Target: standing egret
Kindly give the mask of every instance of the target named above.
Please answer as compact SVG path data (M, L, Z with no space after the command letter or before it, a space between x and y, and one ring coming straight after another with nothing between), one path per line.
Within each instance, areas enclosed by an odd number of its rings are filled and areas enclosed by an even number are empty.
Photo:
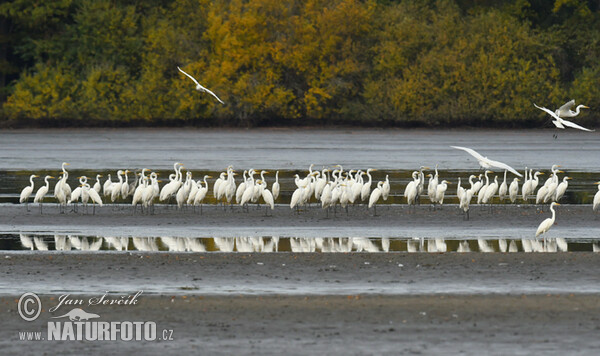
M96 182L93 187L94 190L98 193L100 193L102 187L100 182L100 178L104 176L103 175L97 174L96 178Z
M264 201L266 205L265 210L265 217L267 214L269 206L271 210L274 210L274 201L273 194L267 188L267 184L265 181L259 180L258 183L261 187L261 194Z
M458 146L449 146L456 149L464 150L478 160L480 166L485 169L489 169L494 167L507 170L521 178L523 176L514 169L508 165L504 163L497 161L491 160L483 156L474 150L469 148Z
M491 209L493 198L496 193L498 190L498 178L499 177L495 176L494 181L486 188L484 196L482 200L483 203L485 204L489 203L490 205L490 209Z
M440 209L443 204L445 193L447 189L448 184L452 184L451 183L445 180L441 180L443 181L436 187L436 193L435 200L439 205L440 203Z
M419 186L421 178L420 173L421 172L415 171L412 174L413 180L407 184L404 192L404 196L406 199L410 210L411 205L414 205L416 207Z
M593 201L593 210L596 211L600 209L600 182L593 183L597 185L598 185L598 191L595 195Z
M504 173L504 178L502 183L499 188L498 193L500 201L501 202L505 200L508 190L508 186L506 182L506 177L507 173L506 169Z
M485 175L486 182L485 185L482 186L479 191L478 194L477 204L481 204L485 196L487 188L490 186L488 174L490 173L494 173L492 171L486 170Z
M105 198L111 196L112 192L112 187L113 183L111 180L111 174L108 174L108 176L106 180L103 185L103 195Z
M179 71L186 75L188 77L192 80L193 80L196 85L195 89L198 91L208 93L215 97L221 104L224 104L224 102L213 93L213 92L199 84L199 82L193 77L187 73L182 70L181 68L177 67Z
M537 237L542 234L544 234L551 228L555 221L555 212L554 207L560 205L559 203L553 202L550 207L550 209L552 213L552 217L546 219L540 223L535 236Z
M531 171L530 174L530 178L526 183L525 181L522 187L522 199L526 202L528 202L529 196L529 195L533 193L537 187L539 183L539 175L543 175L544 173L545 172L536 171L532 179L531 176Z
M372 178L371 173L373 171L377 171L377 169L369 168L366 173L369 178L369 180L364 184L363 185L361 189L361 201L365 201L370 195L371 191Z
M274 183L272 185L272 193L274 202L277 199L280 193L280 184L278 180L278 175L279 171L276 171L276 179ZM320 192L319 193L320 195Z
M48 180L54 178L53 176L47 175L46 174L44 181L45 181L45 185L40 187L37 191L35 196L34 199L34 203L39 203L40 205L40 214L42 214L42 206L43 200L49 189L49 184Z
M246 188L246 182L248 178L247 175L248 171L244 169L242 177L242 182L237 186L236 191L235 198L236 204L239 204L241 198Z
M430 180L429 178L428 189L428 196L432 205L436 204L436 200L438 181L438 166L436 163L435 170L435 175L429 174Z
M84 188L92 201L93 205L93 214L95 214L95 207L97 203L100 207L104 206L100 196L96 190L94 189L90 189L90 187L88 183L84 183Z
M389 179L387 174L384 182L382 186L382 197L384 201L387 201L390 191L390 184Z
M202 203L207 194L208 190L208 184L206 180L207 178L211 178L213 177L209 175L205 175L203 179L204 185L199 187L198 192L197 192L193 202L194 206L200 205L200 212L202 215Z
M376 216L376 205L382 194L382 187L384 182L380 181L379 183L378 181L377 187L372 191L370 195L368 204L368 208L374 207L374 216Z
M567 176L566 175L563 179L563 180L558 186L555 193L554 200L557 202L563 197L565 193L569 183L568 182L571 178Z
M294 209L296 206L297 212L299 212L299 210L298 206L301 202L301 197L303 196L305 187L298 187L293 193L291 198L290 205L290 209Z
M460 198L459 208L460 208L464 211L463 219L469 220L469 218L470 202L474 193L474 192L473 188L469 188L464 192Z
M118 170L117 174L119 182L116 182L111 185L111 201L113 204L121 193L121 189L123 182L123 178L122 176L123 172L122 170Z
M128 197L129 193L130 186L129 185L128 176L129 170L126 170L123 172L124 176L124 181L122 182L120 192L122 199L126 199Z
M511 203L515 203L517 198L519 187L519 180L518 178L514 178L510 185L508 190L509 192L509 200L510 198Z
M37 175L31 175L29 181L30 181L30 185L25 187L21 192L20 195L20 203L25 203L26 205L27 211L29 211L28 202L28 200L32 193L34 188L34 185L33 178L40 177Z
M571 106L575 105L575 100L572 100L566 103L558 109L555 112L556 115L562 118L569 117L574 117L580 114L580 109L583 108L589 109L590 108L584 105L579 105L576 107L576 111L571 110Z

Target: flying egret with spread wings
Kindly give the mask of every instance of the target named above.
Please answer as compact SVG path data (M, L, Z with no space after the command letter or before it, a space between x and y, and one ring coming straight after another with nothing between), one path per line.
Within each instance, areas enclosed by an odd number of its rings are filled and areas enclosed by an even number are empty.
M577 106L575 111L571 110L571 107L575 105L575 100L573 99L565 104L555 111L556 115L562 118L569 117L574 117L580 114L580 108L584 108L589 109L589 107L584 105L579 105Z
M570 121L562 119L560 116L548 109L547 108L538 106L534 103L534 106L539 109L547 113L552 116L553 119L552 122L556 127L561 129L565 129L565 126L581 130L591 132L596 130L592 130L585 128Z
M224 102L220 99L210 90L204 87L193 77L187 73L182 70L181 68L177 67L179 71L186 75L188 77L192 80L193 80L196 85L196 90L202 92L206 92L210 94L216 98L221 104L224 104Z
M456 149L464 150L478 160L481 167L485 169L497 168L510 171L511 172L519 177L522 177L522 175L514 169L508 165L504 163L497 161L491 160L483 156L474 150L469 148L458 146L449 146Z

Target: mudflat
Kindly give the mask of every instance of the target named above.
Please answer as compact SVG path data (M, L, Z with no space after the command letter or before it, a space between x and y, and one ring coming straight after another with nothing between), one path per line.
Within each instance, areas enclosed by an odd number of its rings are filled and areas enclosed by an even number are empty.
M482 254L478 253L412 254L403 253L371 254L278 253L270 254L214 253L3 253L0 268L1 282L0 312L4 316L0 328L0 348L10 355L26 350L30 353L118 353L143 352L147 354L190 352L206 354L293 354L319 353L338 354L408 353L423 354L541 354L596 354L600 348L600 283L597 277L600 261L598 254L584 252L544 254ZM163 329L173 330L172 341L91 341L19 341L19 331L40 331L46 338L47 322L66 319L49 319L67 313L73 307L64 305L52 314L48 310L65 294L85 300L111 291L111 295L131 295L143 289L136 305L82 305L85 312L99 314L98 321L155 321L160 336ZM44 307L39 318L32 322L23 321L17 312L17 301L23 292L38 292ZM521 288L497 293L490 289L493 285L516 286ZM324 285L343 285L327 290ZM555 288L541 293L548 285ZM227 292L220 286L231 286ZM479 285L482 289L469 289Z

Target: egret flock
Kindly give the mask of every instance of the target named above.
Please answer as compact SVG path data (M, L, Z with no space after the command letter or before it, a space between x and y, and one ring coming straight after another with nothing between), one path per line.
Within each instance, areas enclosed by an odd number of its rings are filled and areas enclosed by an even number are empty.
M94 186L89 185L87 176L78 176L79 185L73 191L67 182L69 174L66 168L69 164L64 162L53 193L62 214L70 203L75 205L80 200L86 210L89 204L102 206L107 202L115 203L130 200L134 213L139 205L144 212L154 212L154 205L157 201L168 204L173 200L179 210L188 205L201 208L209 192L209 175L204 175L202 179L194 180L191 171L187 171L183 180L183 164L176 162L168 182L161 187L158 173L145 168L138 172L117 170L114 182L111 175L101 184L101 174L96 175ZM468 220L471 201L476 197L477 204L488 204L491 210L493 198L497 196L500 202L507 200L514 204L518 199L520 178L524 176L521 188L521 199L526 203L535 195L535 204L549 204L553 216L543 221L536 232L536 237L547 232L554 223L556 206L565 193L571 178L567 176L560 180L557 174L565 172L558 169L559 165L552 166L550 176L536 193L540 177L544 172L525 169L523 174L506 164L486 157L470 148L458 146L450 147L465 151L476 159L481 167L485 170L483 174L471 175L465 180L469 185L463 187L459 177L456 192L458 206ZM379 201L388 199L390 192L390 183L387 175L384 181L374 182L371 174L375 169L345 171L341 165L314 171L310 165L308 174L302 178L296 173L294 182L296 186L289 203L290 208L299 213L299 209L315 202L329 214L329 210L338 206L347 209L349 205L364 204L376 214L376 206ZM212 193L216 201L233 207L235 203L248 210L248 204L264 202L266 206L265 215L269 209L273 210L280 194L279 171L269 190L266 175L269 171L245 170L241 182L237 185L233 167L229 166L226 171L221 173L213 184ZM576 117L586 105L579 105L572 111L575 101L571 100L555 111L533 104L537 108L549 114L555 127L562 130L568 127L585 131L594 131L564 119ZM405 187L403 196L410 208L419 204L424 191L426 166L412 172L412 179ZM443 206L447 189L452 183L447 180L440 180L436 165L434 174L428 173L427 197L433 206ZM33 203L39 203L41 214L43 200L49 192L52 176L48 175L44 177L44 184L36 192ZM21 191L19 202L27 204L33 192L35 175L30 175L30 184ZM177 69L195 83L197 91L208 93L221 103L225 104L215 93L200 84L194 77L177 67ZM489 174L495 173L489 169L499 169L505 171L503 180L500 185L496 175L491 182ZM593 210L600 210L600 182L596 182L598 189L593 202ZM516 176L508 185L507 171ZM129 182L129 173L135 173L133 179ZM260 174L260 179L254 177Z
M314 164L310 166L306 175L294 174L295 188L289 201L280 201L279 171L275 172L275 176L269 186L268 170L243 170L241 181L236 181L236 172L231 165L210 185L212 176L204 174L201 179L195 180L191 171L184 171L184 164L177 162L173 164L173 172L164 183L159 178L159 173L144 168L140 171L118 170L113 178L110 173L102 183L102 174L96 174L94 185L89 184L92 178L84 176L77 177L78 185L74 190L68 183L69 173L67 167L70 163L63 162L59 176L52 193L61 213L65 213L70 203L75 210L80 201L87 212L89 203L94 208L109 203L123 207L129 204L135 214L138 207L145 213L154 213L155 204L175 205L178 210L189 206L202 209L208 195L212 195L211 202L222 203L225 209L237 205L247 210L249 205L265 203L265 213L275 209L275 203L286 204L297 213L315 203L329 215L329 209L340 207L347 210L349 206L362 204L376 213L376 204L389 198L391 188L388 174L383 181L374 182L372 174L376 169L345 170L341 165L313 171ZM525 168L523 175L502 162L487 159L471 149L456 146L474 156L486 170L480 174L472 174L466 179L458 178L456 193L458 207L468 220L471 201L483 206L487 205L492 209L492 201L516 203L520 200L525 203L550 204L552 218L545 219L536 232L536 237L547 232L554 223L556 207L567 190L570 177L559 178L560 165L553 165L550 170L549 178L541 185L540 178L545 172ZM411 212L420 203L421 197L428 199L434 209L443 206L447 190L453 183L440 178L437 165L430 174L424 175L431 168L423 166L412 172L412 178L405 187L403 197ZM54 177L47 174L35 194L34 203L39 203L41 213L44 200L50 193L50 182ZM30 175L29 184L21 192L19 202L27 204L35 189L34 179L40 176ZM596 182L598 190L594 197L592 209L600 210L600 182ZM492 181L493 168L504 168L502 183L495 175ZM524 180L514 177L510 183L506 174L513 172ZM135 175L131 180L130 173Z

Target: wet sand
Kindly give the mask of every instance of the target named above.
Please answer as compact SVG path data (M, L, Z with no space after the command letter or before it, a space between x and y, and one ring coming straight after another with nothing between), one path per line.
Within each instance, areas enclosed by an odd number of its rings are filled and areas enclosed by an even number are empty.
M363 206L350 206L347 213L338 207L336 215L330 210L329 215L319 207L303 208L299 214L280 204L266 216L264 208L258 209L253 205L244 213L238 205L232 210L213 205L204 206L202 215L189 209L181 211L158 205L153 215L133 214L131 206L123 206L115 209L109 205L95 210L96 214L82 214L82 209L77 213L59 214L56 204L47 204L41 216L37 206L31 206L31 211L27 213L24 205L2 204L0 208L0 232L7 233L29 232L68 233L108 236L169 236L192 237L277 236L292 237L345 237L352 236L375 237L424 237L466 239L471 238L533 238L538 225L546 218L551 216L547 206L543 210L533 205L503 205L494 207L492 214L487 206L471 206L470 220L466 221L456 205L446 205L441 209L432 210L427 204L412 210L405 205L381 206L377 209L377 216L373 216L375 210L368 210ZM600 213L591 211L591 205L561 205L557 210L556 224L548 233L548 237L577 238L600 238Z
M3 316L0 332L0 346L6 354L21 353L24 348L31 353L76 353L143 352L152 354L178 352L212 354L280 354L284 349L287 354L323 353L334 354L410 353L421 354L541 354L596 354L600 348L600 293L585 293L589 286L599 287L597 275L600 265L599 255L591 253L526 254L351 254L281 254L65 253L3 253L0 269L2 290L13 290L0 296L0 312ZM84 306L84 311L99 314L101 321L155 321L158 329L173 329L173 341L141 342L51 342L17 341L19 331L46 331L46 322L72 308L65 306L53 315L46 310L57 303L57 296L73 291L83 299L99 296L107 290L123 295L132 294L148 285L161 286L173 285L173 281L181 287L178 292L171 289L141 294L137 306ZM304 288L305 292L298 294L277 293L253 295L240 292L210 294L220 285L259 286L269 284L285 286L288 282ZM17 300L22 292L39 292L46 307L36 322L25 322L17 315ZM494 281L506 285L522 284L521 292L492 293L467 291L451 294L447 286L465 284L474 286ZM416 286L413 292L386 293L369 293L370 285L390 286L396 283ZM311 285L346 284L349 288L338 293L320 295L310 294ZM544 284L561 287L553 293L531 293ZM53 286L54 292L42 292L47 285Z

